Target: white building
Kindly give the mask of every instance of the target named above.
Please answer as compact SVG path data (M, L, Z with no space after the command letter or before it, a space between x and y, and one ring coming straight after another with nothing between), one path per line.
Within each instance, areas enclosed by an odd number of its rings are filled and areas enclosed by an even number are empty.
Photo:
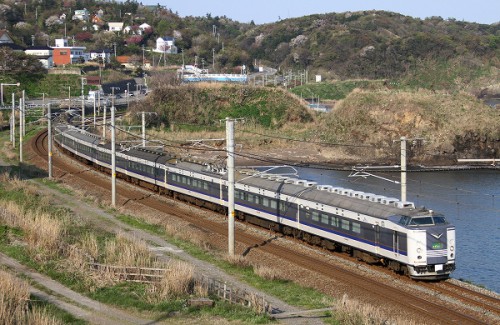
M45 46L33 46L31 47L26 49L25 52L28 55L36 56L42 64L44 68L49 69L53 68L54 64L53 57L53 50L51 47Z
M75 12L72 18L74 20L88 21L90 16L89 11L85 8L81 10L75 10Z
M110 22L108 23L109 29L109 31L117 32L121 32L123 29L124 23L122 22Z
M98 50L90 51L90 59L93 60L97 60L97 61L102 63L104 61L105 63L109 63L110 62L111 54L111 50L109 49L101 49L103 50Z
M171 54L176 54L178 53L178 49L175 45L175 39L172 37L159 37L156 41L156 47L154 51L155 52Z

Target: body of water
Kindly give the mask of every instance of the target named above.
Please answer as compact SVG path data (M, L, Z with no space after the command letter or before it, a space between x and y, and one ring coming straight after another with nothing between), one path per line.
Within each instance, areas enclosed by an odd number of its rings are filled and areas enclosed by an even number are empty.
M500 293L500 284L498 273L500 266L500 170L481 170L476 171L418 172L407 172L407 198L418 206L423 206L445 215L448 220L456 226L457 248L456 270L452 273L452 277L472 282ZM308 168L298 168L299 178L316 181L320 184L337 186L393 197L400 198L400 185L381 178L373 177L364 178L356 177L348 177L350 173L322 169ZM400 173L382 173L376 172L376 176L399 181Z

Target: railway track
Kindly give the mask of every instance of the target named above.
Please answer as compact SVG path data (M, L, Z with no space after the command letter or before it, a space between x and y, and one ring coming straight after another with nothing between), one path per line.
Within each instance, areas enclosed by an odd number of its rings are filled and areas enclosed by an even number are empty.
M235 234L239 247L245 247L246 251L255 250L275 256L299 267L332 280L332 285L340 283L361 293L362 297L371 297L371 301L382 301L387 302L399 309L420 317L427 323L452 324L488 324L500 322L500 301L494 298L490 299L480 296L475 292L467 292L464 288L455 286L455 291L446 283L432 284L421 284L431 290L449 298L440 297L436 300L436 295L430 295L423 292L412 292L392 285L390 280L385 282L345 269L329 259L301 254L290 248L256 236L237 228ZM123 182L118 182L118 192L122 202L135 201L162 212L167 210L169 214L184 220L210 233L227 236L227 224L203 219L176 207L155 196L144 195L143 189L137 189ZM53 155L53 165L64 173L58 172L59 177L65 173L69 173L106 190L110 190L110 181L90 171L90 167L82 171L82 165L70 163L60 157ZM31 146L35 154L44 160L47 160L47 132L40 132L31 142ZM448 302L449 299L462 301L466 304L471 304L472 308L456 308L456 304ZM471 298L464 299L464 295Z

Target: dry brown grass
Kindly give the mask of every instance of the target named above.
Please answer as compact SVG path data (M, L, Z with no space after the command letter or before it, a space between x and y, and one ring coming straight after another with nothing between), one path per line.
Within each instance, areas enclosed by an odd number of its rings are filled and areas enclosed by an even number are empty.
M115 238L106 240L104 244L102 262L110 265L125 266L148 267L156 267L158 264L154 255L150 251L147 244L142 240L135 237L129 236L126 234L121 232L117 234Z
M419 323L407 318L390 318L385 315L387 313L378 308L374 307L368 304L359 302L359 301L351 299L345 294L343 297L335 302L333 306L334 310L334 317L340 324L351 325L376 325L397 324L414 325Z
M232 265L243 268L247 267L251 267L252 265L251 261L241 255L231 255L225 254L223 257L224 260Z
M267 280L283 280L285 279L279 269L262 265L257 265L253 267L253 269L254 273L258 276Z
M159 283L152 286L153 295L155 299L162 300L168 298L175 298L184 296L195 292L195 287L198 293L204 293L207 291L200 285L195 286L194 271L194 266L185 262L178 260L171 260L167 266L167 270Z
M4 223L11 227L16 227L22 229L24 234L23 238L29 249L30 253L35 255L39 259L56 255L60 252L62 239L65 233L64 222L38 210L33 212L25 209L21 206L13 202L0 202L0 220Z
M29 290L29 285L25 282L18 279L9 273L0 270L0 323L5 324L21 324L26 316L27 307L30 295Z
M199 247L205 251L209 251L213 249L213 245L211 244L207 234L187 226L186 224L180 223L163 223L163 226L167 234L175 238L185 241L187 241Z
M47 315L47 312L43 309L36 308L30 309L29 307L30 291L28 283L19 279L7 272L0 270L0 324L24 324L47 325L52 325L63 324L52 317Z

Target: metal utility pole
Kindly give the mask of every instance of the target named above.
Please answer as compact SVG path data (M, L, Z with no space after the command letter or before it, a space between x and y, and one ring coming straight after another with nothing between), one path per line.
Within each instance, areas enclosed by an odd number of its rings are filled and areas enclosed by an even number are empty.
M71 108L71 86L68 86L68 110L72 109Z
M52 126L51 109L51 105L49 102L47 107L48 113L48 162L48 178L52 180Z
M235 238L234 234L235 222L234 199L235 185L234 174L235 170L234 165L234 120L226 116L226 125L227 161L228 185L228 252L229 256L234 256L235 248Z
M215 74L215 48L212 49L213 55L213 61L212 59L213 63L212 61L213 65L212 63L213 67L213 71Z

